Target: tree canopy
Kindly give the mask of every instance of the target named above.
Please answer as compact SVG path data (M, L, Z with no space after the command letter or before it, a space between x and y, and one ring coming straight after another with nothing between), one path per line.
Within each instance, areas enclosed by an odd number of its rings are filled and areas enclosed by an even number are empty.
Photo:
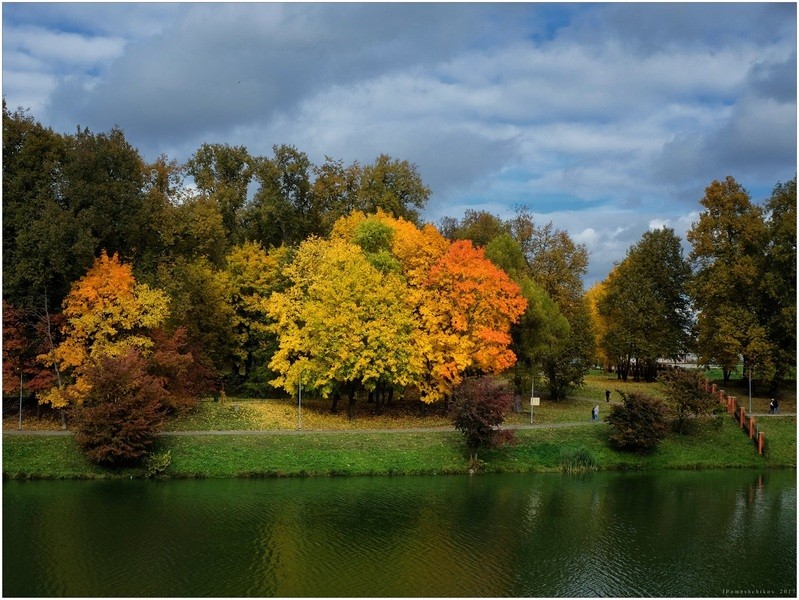
M56 407L79 403L91 387L87 375L102 357L119 357L134 348L146 362L162 347L161 373L180 373L187 356L219 385L256 395L293 391L300 378L321 395L354 397L360 391L415 388L428 403L447 398L466 376L509 372L513 377L517 399L535 374L552 400L566 397L580 383L600 351L604 363L639 365L639 374L650 379L656 359L696 350L703 364L721 364L729 377L743 356L746 372L776 389L796 363L796 180L778 184L762 206L732 177L710 183L700 203L704 209L686 237L693 249L684 261L674 230L648 231L607 278L587 294L582 290L588 262L588 250L552 223L537 223L526 206L508 218L470 209L460 218L444 217L438 228L422 220L431 192L414 163L382 153L366 164L328 157L318 166L300 148L275 143L269 156L255 156L244 146L204 142L183 165L163 155L151 163L143 159L118 127L99 133L80 127L72 134L56 133L22 111L11 112L3 104L3 284L6 391L15 390L20 372L27 389Z

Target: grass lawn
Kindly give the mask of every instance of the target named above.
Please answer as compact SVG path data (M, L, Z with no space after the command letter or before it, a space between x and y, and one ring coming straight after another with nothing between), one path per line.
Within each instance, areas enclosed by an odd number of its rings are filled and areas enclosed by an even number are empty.
M420 474L467 473L469 465L468 455L460 433L447 431L415 432L342 432L321 433L195 436L162 436L154 449L155 453L171 452L171 464L166 474L172 477L243 477ZM792 417L772 417L764 427L769 444L765 456L758 456L753 446L731 418L724 414L718 419L704 420L695 436L670 435L650 456L614 451L607 443L608 427L602 424L520 430L513 445L480 453L484 472L533 472L561 470L564 453L574 449L588 451L598 469L626 469L645 470L697 468L796 467L796 420ZM11 478L73 478L140 477L146 475L143 469L105 470L90 464L83 456L71 436L6 436L3 441L3 474Z
M296 434L299 416L295 399L262 400L230 398L225 402L202 401L194 413L169 422L164 429L175 432L201 430L274 430L282 433L270 435L160 436L153 453L171 452L171 464L167 472L171 477L302 476L466 473L469 459L461 435L454 431L400 432L366 432L362 430L452 427L441 406L408 401L396 402L377 415L372 405L359 401L354 421L348 421L345 410L333 416L325 400L303 399L301 433ZM622 401L616 389L662 396L661 385L618 381L612 373L592 372L571 400L553 403L544 398L534 413L535 424L577 423L573 426L518 430L515 445L480 453L484 471L516 472L561 470L565 454L576 450L588 455L599 469L650 469L796 466L796 418L791 416L763 417L757 419L766 437L766 455L758 456L754 446L727 413L695 422L695 436L671 435L649 456L616 452L607 444L608 426L588 423L592 406L599 404L601 418L607 414L604 390L610 388L612 405ZM145 469L107 470L94 466L85 459L71 436L46 436L22 435L3 438L3 475L12 478L92 478L145 476ZM28 428L59 429L58 413L45 413L39 422L27 414L22 422ZM529 412L507 415L507 424L529 424ZM790 398L783 397L783 413L795 406L795 391ZM15 415L4 422L6 430L18 427ZM752 404L767 407L768 399L758 396Z

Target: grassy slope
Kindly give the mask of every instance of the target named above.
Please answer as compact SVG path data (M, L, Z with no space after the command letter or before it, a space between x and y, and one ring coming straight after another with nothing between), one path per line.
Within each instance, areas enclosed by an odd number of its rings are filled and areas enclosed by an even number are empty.
M168 473L175 477L203 477L397 474L402 473L465 473L469 465L461 436L455 432L393 433L312 433L308 429L383 429L448 425L448 420L437 410L422 411L417 405L380 416L368 416L369 409L361 403L359 417L352 423L343 415L328 415L322 402L308 401L303 408L303 435L216 436L172 436L160 438L155 452L171 451L172 463ZM767 455L762 458L728 415L702 423L697 436L670 435L650 457L616 452L607 446L607 427L587 424L591 407L599 402L602 416L608 412L603 390L611 388L613 403L620 401L615 389L639 389L658 396L658 386L617 382L610 375L596 373L589 376L575 399L561 403L544 402L535 412L536 423L583 422L583 426L518 431L516 445L480 454L486 471L514 472L559 470L562 451L569 449L587 448L601 469L655 469L737 467L796 467L796 417L770 417L759 420L767 438ZM5 436L3 442L3 473L5 477L86 478L143 476L143 470L108 471L86 462L71 437ZM196 413L173 423L168 429L178 430L297 429L297 410L292 400L232 400L224 404L204 401ZM529 412L509 416L508 423L529 424Z
M173 460L168 474L175 477L375 475L400 474L465 473L469 465L460 434L453 432L398 433L335 433L288 435L171 436L160 438L156 452L170 451ZM560 469L560 456L564 449L584 447L593 454L600 469L646 469L756 467L783 467L796 465L796 418L784 417L769 421L767 433L773 441L766 457L760 457L732 420L724 417L719 426L712 422L705 423L699 436L669 436L650 457L613 451L607 444L607 428L602 425L525 430L517 432L517 444L481 454L485 471L510 472L551 471ZM15 478L34 477L53 478L142 476L142 470L105 471L85 461L71 437L14 436L4 438L3 476Z

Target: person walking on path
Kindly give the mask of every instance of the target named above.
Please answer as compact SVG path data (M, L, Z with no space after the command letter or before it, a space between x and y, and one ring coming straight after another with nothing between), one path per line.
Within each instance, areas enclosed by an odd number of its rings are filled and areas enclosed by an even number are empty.
M592 418L591 420L595 422L598 421L599 410L599 406L597 404L592 410Z
M605 392L606 402L609 402L611 393L609 389L608 391L606 388Z

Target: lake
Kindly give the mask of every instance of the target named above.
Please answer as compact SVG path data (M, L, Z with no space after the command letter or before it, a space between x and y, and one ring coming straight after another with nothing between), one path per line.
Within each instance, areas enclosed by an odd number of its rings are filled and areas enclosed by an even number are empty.
M605 596L796 596L796 470L745 471L741 470L642 473L542 474L360 478L250 479L156 481L5 481L3 485L3 596Z

